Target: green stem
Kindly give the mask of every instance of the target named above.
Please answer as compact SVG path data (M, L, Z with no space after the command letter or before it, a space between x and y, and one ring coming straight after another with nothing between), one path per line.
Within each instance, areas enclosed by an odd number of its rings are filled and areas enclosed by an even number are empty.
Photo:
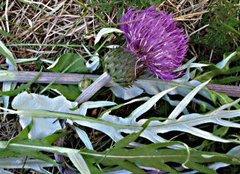
M195 78L195 80L204 81L207 79L212 78L212 79L217 76L228 75L234 73L240 72L240 66L236 66L238 67L234 67L229 69L216 69L205 73Z
M232 77L227 77L220 80L212 80L212 83L215 84L227 84L235 82L239 82L240 80L240 76L230 76Z

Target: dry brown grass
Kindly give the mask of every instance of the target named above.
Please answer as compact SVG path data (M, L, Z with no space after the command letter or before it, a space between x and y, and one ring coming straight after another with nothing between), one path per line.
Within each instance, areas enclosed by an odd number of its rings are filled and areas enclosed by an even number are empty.
M84 55L84 50L80 47L76 48L68 47L68 45L73 44L79 45L83 44L92 48L95 34L99 28L103 27L95 15L95 12L101 11L101 6L90 7L87 3L92 1L82 3L76 0L49 0L51 1L41 0L37 1L29 0L29 3L24 3L18 0L11 1L7 0L3 3L0 13L0 29L7 32L16 38L16 40L11 39L0 36L0 39L4 41L7 44L16 43L16 41L29 44L39 44L38 46L24 47L11 47L11 49L17 58L40 57L50 57L54 59L59 52L64 52L74 50ZM207 13L208 0L196 2L192 0L180 0L182 1L165 0L158 6L161 8L174 13L176 20L181 21L184 25L187 32L190 36L191 35L208 26L198 29L194 27L200 21L203 14ZM113 6L110 15L103 11L101 14L100 18L110 25L117 23L116 14L118 10L119 6ZM56 46L42 46L45 44L66 44L65 46L60 48Z
M19 131L20 129L19 124L15 121L17 120L13 119L7 118L9 119L1 120L0 125L0 139L3 140L9 140L11 138L15 137Z
M88 43L93 38L95 30L96 22L92 13L80 5L77 1L69 0L58 1L53 0L49 1L44 0L38 1L32 1L26 4L16 0L14 1L7 1L2 12L1 11L2 20L0 20L0 29L6 31L16 38L16 40L0 37L6 44L16 43L16 41L29 44L38 44L40 45L29 47L22 47L20 46L11 48L16 57L17 58L40 57L51 57L54 59L57 53L72 50L82 53L80 47L76 48L67 47L70 44L77 44L79 45ZM56 46L42 46L45 44L65 44L65 46L60 48Z

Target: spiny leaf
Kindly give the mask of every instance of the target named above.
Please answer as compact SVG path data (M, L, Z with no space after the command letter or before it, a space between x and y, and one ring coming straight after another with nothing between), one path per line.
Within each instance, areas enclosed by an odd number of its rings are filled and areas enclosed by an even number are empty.
M232 106L236 104L234 101L233 103L225 105L218 109L205 115L196 113L182 115L177 119L169 119L163 122L159 121L152 121L149 125L143 132L140 136L148 139L153 142L160 142L167 141L158 135L161 133L165 133L173 131L177 131L184 132L206 139L214 141L223 142L237 142L234 140L227 140L216 136L209 132L200 129L195 127L206 123L212 123L220 125L229 127L240 128L240 124L225 120L228 118L234 118L240 116L240 111L238 110L225 111L224 109ZM16 112L20 115L30 115L33 117L40 117L57 118L68 119L73 121L80 125L92 128L103 132L112 138L113 140L118 141L123 138L122 133L131 133L138 132L143 128L141 127L147 120L145 119L141 119L137 122L130 119L128 117L124 118L116 116L110 114L111 110L103 114L99 119L87 117L84 117L80 115L75 115L67 113L63 113L51 112L39 110L23 110L20 109ZM152 101L151 99L148 101Z
M170 149L167 147L175 145L180 143L178 142L173 142L159 143L141 146L141 147L130 149L116 147L112 149L102 152L98 152L90 150L86 150L80 151L63 147L47 146L40 142L43 140L25 140L20 142L10 143L7 148L2 148L0 149L12 150L16 151L16 152L24 150L33 152L38 151L44 151L48 152L57 153L66 156L77 155L77 152L81 154L83 158L87 158L88 164L90 159L106 166L110 166L119 165L125 168L136 170L135 165L149 167L154 167L158 169L175 173L174 170L167 166L165 163L170 162L178 163L179 164L183 164L186 159L187 153L186 149ZM194 149L189 149L190 159L186 164L188 168L197 170L204 173L205 169L209 174L212 169L206 169L203 164L215 162L223 162L229 164L240 164L240 158L225 154L209 152L198 151ZM81 165L82 169L79 168L80 171L87 171L86 166L84 168L85 163L79 164L76 160L75 162L75 157L72 156L73 163L77 166L77 165ZM0 140L0 148L2 143L4 144L4 142ZM124 161L129 161L126 163L122 162Z
M169 116L168 119L176 119L177 117L191 101L198 92L210 82L210 80L206 81L208 82L202 83L202 84L198 86L190 92L188 94L175 108Z

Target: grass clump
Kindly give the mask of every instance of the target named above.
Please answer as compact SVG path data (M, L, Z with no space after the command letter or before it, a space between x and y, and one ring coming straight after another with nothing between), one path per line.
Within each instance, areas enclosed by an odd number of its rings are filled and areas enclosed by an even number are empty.
M239 40L240 36L239 27L240 27L239 18L240 13L239 2L238 0L229 1L223 0L218 1L214 0L209 4L208 10L209 8L209 13L204 15L202 21L198 25L202 26L207 25L209 26L197 35L192 35L192 42L200 46L200 50L202 50L198 53L202 56L206 54L203 50L209 53L212 52L214 53L214 57L221 57L225 52L236 49L239 45Z

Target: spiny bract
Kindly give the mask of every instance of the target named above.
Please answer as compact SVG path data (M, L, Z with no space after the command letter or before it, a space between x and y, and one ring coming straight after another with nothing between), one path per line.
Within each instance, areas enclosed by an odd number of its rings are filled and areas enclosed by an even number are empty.
M110 76L113 81L124 87L130 87L135 80L136 79L135 66L137 60L135 55L132 54L132 53L121 48L117 48L112 50L107 53L104 59L104 69Z

